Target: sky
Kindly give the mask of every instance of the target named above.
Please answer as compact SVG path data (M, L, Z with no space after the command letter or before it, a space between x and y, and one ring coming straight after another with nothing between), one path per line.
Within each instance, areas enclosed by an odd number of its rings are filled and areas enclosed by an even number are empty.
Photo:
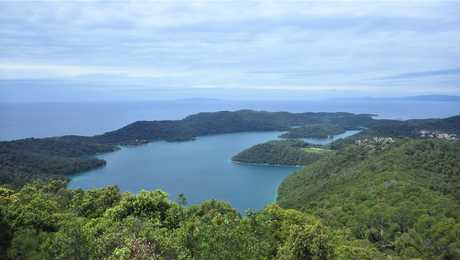
M10 1L0 0L0 102L31 101L130 100L206 97L215 98L267 99L336 96L361 96L460 95L460 5L460 1L426 0L374 1L288 1L184 1L109 1L60 0Z

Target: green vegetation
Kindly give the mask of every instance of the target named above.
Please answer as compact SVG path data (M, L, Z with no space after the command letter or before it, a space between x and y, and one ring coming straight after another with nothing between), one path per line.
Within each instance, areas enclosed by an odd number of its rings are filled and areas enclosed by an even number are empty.
M371 242L383 253L408 258L437 259L460 259L460 147L458 143L439 140L400 140L393 142L387 138L375 138L365 140L349 145L332 155L324 158L308 166L303 170L286 178L279 189L278 203L283 207L297 209L318 217L334 228L345 228L351 230L353 236L358 239L366 239Z
M416 138L420 136L419 132L422 130L438 131L445 132L452 134L460 135L460 116L454 116L449 118L441 119L419 119L402 121L396 120L389 120L385 119L379 120L374 120L370 121L368 125L364 125L367 129L359 134L367 136L375 136L398 137L409 137Z
M370 115L357 115L346 113L277 113L242 110L234 112L200 113L177 121L146 121L136 122L118 130L91 137L73 136L0 142L0 259L411 259L460 259L460 147L458 142L438 140L417 140L422 129L460 135L460 116L441 119L409 120L405 121L372 119ZM244 217L224 202L210 201L186 207L187 199L181 194L177 203L170 201L162 191L142 192L137 195L122 193L115 187L87 191L65 189L68 175L102 166L106 163L91 156L116 150L118 145L139 144L157 140L175 141L190 140L196 136L247 131L291 130L291 134L331 132L340 129L355 129L359 127L363 129L359 134L324 147L312 146L297 140L272 141L249 148L232 158L238 162L307 165L303 170L288 177L279 188L278 205L270 205L258 212L249 212ZM305 126L297 130L291 127L297 125Z
M19 189L9 189L0 186L0 259L7 259L376 259L381 255L369 242L350 238L347 230L331 229L315 217L295 210L285 210L276 205L271 205L259 212L250 212L243 217L226 203L217 201L207 201L197 205L185 207L168 200L167 194L160 191L142 192L137 195L121 193L114 187L86 191L65 189L65 182L52 181L47 183L36 183L28 184Z
M325 124L331 124L351 126L352 124L357 125L366 125L372 120L371 115L363 114L339 113L302 113L272 112L245 110L240 110L233 112L226 111L206 113L200 113L186 117L185 119L174 121L139 121L117 130L93 137L94 141L99 143L122 144L131 144L144 141L153 141L157 140L176 141L190 140L198 136L239 132L256 131L285 131L296 125Z
M105 165L105 161L87 156L107 152L112 152L118 148L110 145L99 144L77 140L71 136L65 137L36 139L32 138L7 142L0 142L0 184L9 184L15 186L20 186L32 180L37 179L61 178L68 175L86 171Z
M33 138L0 143L0 184L8 184L14 186L20 186L31 180L38 179L60 178L65 179L68 175L77 173L103 166L105 162L91 156L99 153L115 151L119 145L137 145L159 140L174 141L191 140L198 136L249 131L263 131L288 130L292 125L309 124L318 124L322 122L353 122L365 124L371 119L370 115L357 115L349 113L302 113L298 114L283 112L269 112L245 110L231 112L226 111L211 113L201 113L189 116L182 120L148 121L139 121L126 126L120 129L100 135L90 137L82 136L68 136L37 139Z
M299 127L292 128L286 133L279 136L282 138L322 138L322 139L345 132L347 130L352 130L336 125L327 124L327 123L325 124L317 124L307 125Z
M270 164L275 165L307 165L319 159L324 155L331 152L331 150L321 149L323 148L314 147L299 140L276 140L256 145L244 150L232 158L233 161L244 163Z
M303 148L302 150L307 153L325 154L327 154L331 152L332 152L332 150L323 148L315 147L305 147L307 148Z
M138 121L117 130L90 137L84 136L68 136L37 139L33 138L6 142L0 142L0 184L22 185L30 180L39 179L47 179L51 177L66 178L65 176L102 166L106 162L91 157L98 153L115 151L119 145L137 145L159 140L172 141L178 141L191 140L198 136L249 131L289 131L288 136L298 134L305 136L306 131L313 135L320 136L326 134L335 133L340 129L350 129L363 128L364 130L350 139L377 136L408 137L419 137L419 130L440 131L460 135L460 116L443 119L430 119L401 121L395 120L378 120L372 119L373 115L365 114L337 113L298 113L240 110L233 112L225 111L209 113L199 113L180 120L150 121ZM286 156L289 165L298 162L305 164L302 158L295 159L296 150L293 160L290 154ZM338 149L348 144L349 140L343 140L334 144L331 148ZM267 163L277 160L268 158ZM299 128L291 128L299 125L305 127ZM280 163L286 163L283 158Z

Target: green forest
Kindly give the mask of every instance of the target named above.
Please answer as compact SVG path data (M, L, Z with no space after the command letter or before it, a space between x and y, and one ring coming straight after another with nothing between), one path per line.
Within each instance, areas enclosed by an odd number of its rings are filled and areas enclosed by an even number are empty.
M314 124L291 128L287 133L280 135L281 138L328 138L335 135L345 132L347 130L355 130L353 129L349 129L342 127L338 125L334 125L325 123L326 124Z
M91 136L67 136L44 138L32 138L0 142L0 184L7 184L11 186L21 186L32 180L45 179L57 176L64 179L69 175L104 166L105 162L94 157L97 154L115 151L122 145L140 145L150 142L164 140L169 142L192 140L196 137L217 134L257 131L287 131L287 136L299 126L306 128L312 125L320 129L331 131L330 127L345 129L363 129L360 133L345 141L336 143L334 149L341 147L358 138L377 136L405 137L418 138L420 130L441 131L460 135L460 115L443 119L391 120L377 120L370 114L356 114L340 112L333 113L319 112L294 113L284 112L272 112L248 110L233 111L208 112L191 115L181 120L145 121L138 121L116 130L99 135Z
M300 140L275 140L253 146L239 153L232 158L233 161L243 163L267 164L276 165L306 165L314 162L333 151L328 149L325 149L310 145Z
M249 212L243 217L227 203L210 200L197 205L186 206L186 200L183 196L176 202L170 200L165 192L157 191L143 191L136 195L120 192L115 186L94 190L70 190L65 188L65 181L52 181L47 183L34 183L28 184L19 189L0 188L0 258L19 259L374 259L382 255L369 241L352 238L346 229L331 229L314 216L292 209L283 209L273 204L258 212Z
M358 115L347 113L305 113L267 112L242 110L234 112L200 113L177 121L144 121L136 122L118 130L95 136L68 136L0 142L0 259L460 259L460 146L458 140L446 140L420 137L419 131L424 130L460 134L460 116L441 119L407 120L376 120L370 115ZM189 206L184 196L172 199L162 191L144 191L137 194L122 192L115 186L92 190L66 189L69 175L105 165L105 161L95 158L97 154L116 151L120 145L139 144L158 140L175 141L189 140L202 135L248 131L295 131L293 126L327 126L336 125L343 129L362 128L360 133L323 147L310 145L298 140L279 140L255 145L232 158L239 162L306 165L303 169L287 177L279 187L277 202L259 211L248 211L243 215L224 202L212 200Z
M377 138L363 140L327 155L287 178L280 187L277 203L258 211L247 211L243 216L225 202L212 200L189 206L184 195L172 200L162 191L143 191L138 194L122 193L115 186L91 190L67 189L65 180L34 181L19 187L0 186L0 258L13 259L458 259L460 255L460 147L457 142L434 140L392 139Z
M279 188L277 201L282 208L293 208L318 217L327 225L336 228L346 228L354 238L367 240L377 247L380 252L392 256L400 256L404 259L410 258L423 259L460 259L460 146L458 142L452 142L436 140L411 140L407 139L389 143L369 141L350 145L334 154L307 166L301 171L287 177Z
M115 146L111 145L99 144L88 141L82 141L71 136L66 137L46 138L39 139L33 138L4 142L0 142L0 184L8 184L12 186L21 186L30 181L40 179L44 180L58 176L64 179L69 175L90 170L99 167L104 166L106 162L91 156L101 153L111 152L119 149Z

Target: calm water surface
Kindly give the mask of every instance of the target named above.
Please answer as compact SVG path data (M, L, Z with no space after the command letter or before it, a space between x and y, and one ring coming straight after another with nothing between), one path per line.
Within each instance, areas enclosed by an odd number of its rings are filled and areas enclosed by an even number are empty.
M297 168L291 167L276 167L233 164L230 158L238 152L255 144L274 139L280 134L275 132L265 133L243 133L203 137L191 142L175 143L157 142L138 147L124 148L119 151L99 156L108 162L106 167L76 176L72 180L70 187L91 188L117 184L123 191L137 192L144 188L149 190L159 188L171 194L171 198L175 199L179 193L185 193L190 203L195 203L212 198L230 201L232 205L241 211L248 208L260 209L268 203L274 201L277 187L285 177ZM0 104L0 140L7 140L30 137L43 137L70 134L91 135L113 130L138 120L150 120L179 119L196 112L240 109L244 108L271 111L310 112L335 112L372 113L379 114L379 118L407 119L414 118L444 117L460 114L459 102L380 101L364 100L351 100L347 101L304 101L268 102L190 101L164 101L140 102L58 103ZM306 142L324 144L334 139L305 139ZM334 138L345 137L341 135Z
M70 187L87 189L112 185L118 185L122 191L138 192L143 189L147 190L162 189L170 194L171 199L176 199L179 193L184 193L190 203L196 203L213 198L228 201L236 208L242 212L249 208L258 209L275 200L277 188L283 179L299 167L262 166L238 164L231 162L231 157L247 147L270 140L276 139L280 132L257 132L253 133L240 133L200 137L193 141L175 143L161 142L155 142L135 147L123 147L122 150L98 156L108 162L106 167L75 176L71 180ZM313 142L325 142L329 140L309 140Z
M73 134L82 135L92 135L114 130L138 120L167 120L180 119L192 113L225 110L248 109L274 111L305 112L345 112L378 114L380 118L402 119L421 118L444 117L460 114L460 102L396 101L355 100L341 101L211 101L166 101L132 102L92 102L70 103L24 103L0 104L0 140L7 140L31 137L43 137Z

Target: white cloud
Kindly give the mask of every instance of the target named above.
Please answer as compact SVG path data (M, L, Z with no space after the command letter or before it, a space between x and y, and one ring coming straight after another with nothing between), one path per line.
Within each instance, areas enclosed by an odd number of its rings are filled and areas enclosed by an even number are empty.
M42 78L46 79L55 78L83 77L98 76L112 76L121 77L144 78L150 78L176 76L180 75L180 73L158 69L123 67L112 67L90 66L53 65L47 64L12 63L0 63L0 77L4 79L20 79L25 77L29 77L33 79L38 79Z
M131 80L141 77L147 87L190 87L194 86L248 88L307 89L318 91L334 89L362 91L384 91L381 86L366 80L401 73L444 69L460 67L460 4L456 2L431 0L393 1L226 1L51 1L0 1L0 79L43 78L109 78ZM451 89L459 83L455 79L439 83L438 88ZM428 89L437 82L410 82ZM393 92L402 85L394 85Z

